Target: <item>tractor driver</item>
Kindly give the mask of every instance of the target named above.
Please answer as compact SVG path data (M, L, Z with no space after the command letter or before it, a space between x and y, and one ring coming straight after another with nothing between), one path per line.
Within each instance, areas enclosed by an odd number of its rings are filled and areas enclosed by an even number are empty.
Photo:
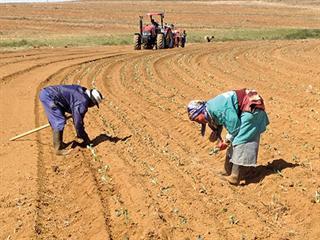
M152 17L151 20L151 24L155 26L156 30L158 28L159 24L160 23L157 23Z

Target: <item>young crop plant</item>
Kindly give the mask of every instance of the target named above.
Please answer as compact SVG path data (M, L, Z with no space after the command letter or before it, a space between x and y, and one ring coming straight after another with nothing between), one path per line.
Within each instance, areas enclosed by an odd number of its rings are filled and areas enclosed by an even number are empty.
M110 168L109 165L106 165L102 166L102 167L98 169L98 173L100 174L100 180L104 183L109 182L107 181L112 180L111 177L108 176L107 172L108 172Z
M105 117L101 114L99 114L99 116L104 126L108 129L107 132L106 130L106 132L109 133L109 131L108 131L110 129L111 129L111 133L109 134L114 135L115 133L115 126L110 123L110 121L107 121Z
M234 215L230 215L232 216L229 216L229 223L233 225L240 223L239 222L239 221Z
M177 216L179 217L180 223L181 224L183 225L188 223L188 219L184 216L182 215Z
M88 145L87 146L87 147L90 151L94 160L100 162L100 156L97 155L96 150L93 146L92 144Z
M219 148L215 147L214 147L210 149L209 154L210 155L215 155L219 153L220 152Z
M318 190L315 192L315 195L314 200L313 198L311 202L316 203L320 203L320 190Z
M130 223L129 222L129 214L128 209L127 209L119 208L121 209L117 209L115 210L115 214L118 218L119 217L123 216L124 219L126 224Z

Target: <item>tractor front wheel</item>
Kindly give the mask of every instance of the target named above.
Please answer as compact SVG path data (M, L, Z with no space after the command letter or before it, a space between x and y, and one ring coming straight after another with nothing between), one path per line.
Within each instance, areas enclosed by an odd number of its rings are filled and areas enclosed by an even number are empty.
M141 38L140 34L135 34L134 37L134 50L141 50Z

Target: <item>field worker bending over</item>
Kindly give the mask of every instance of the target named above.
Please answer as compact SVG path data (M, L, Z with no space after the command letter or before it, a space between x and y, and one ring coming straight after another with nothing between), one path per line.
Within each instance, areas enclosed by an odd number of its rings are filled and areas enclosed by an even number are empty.
M88 109L96 105L98 107L103 98L100 92L94 88L90 90L78 85L58 85L54 86L49 86L42 89L40 93L40 99L45 109L46 114L53 131L53 143L54 149L57 155L64 155L68 154L68 151L64 149L65 145L63 142L63 132L66 121L65 113L69 113L72 114L73 121L77 135L77 137L83 139L83 144L88 145L90 144L90 139L84 128L84 117Z
M266 127L269 123L263 100L255 90L242 89L233 91L226 92L207 101L196 100L189 102L187 109L190 120L198 122L202 125L201 130L202 137L205 134L206 124L212 129L209 139L212 143L218 140L218 145L221 151L228 147L223 174L230 184L238 185L247 167L256 166L260 136L266 129ZM224 125L228 133L225 140L222 139L221 134Z

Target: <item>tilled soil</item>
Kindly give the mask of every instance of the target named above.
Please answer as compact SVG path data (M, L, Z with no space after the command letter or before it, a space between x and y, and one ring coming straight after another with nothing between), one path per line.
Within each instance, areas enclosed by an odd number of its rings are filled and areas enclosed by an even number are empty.
M223 29L244 28L254 29L259 28L320 28L320 4L318 0L279 0L257 1L251 0L229 1L134 1L120 1L87 0L74 2L39 4L0 4L0 37L5 39L20 38L50 38L72 36L110 36L122 34L126 35L139 31L139 16L144 16L145 23L149 21L146 12L165 12L164 22L174 24L179 28L185 28L188 32L197 31L206 31Z
M244 239L317 239L320 234L320 209L315 193L320 190L320 168L318 163L320 148L320 67L320 40L297 40L292 41L253 41L189 44L184 49L179 48L156 51L133 51L132 46L42 49L0 52L1 149L0 160L0 239ZM248 181L243 181L239 187L229 186L218 174L223 165L225 152L212 154L213 145L205 138L201 137L198 125L189 121L186 112L186 104L193 99L208 99L222 92L243 87L256 88L264 98L271 123L261 139L258 165ZM48 128L13 142L7 139L48 122L38 97L41 87L56 84L79 84L89 87L95 86L103 92L106 101L99 108L89 109L85 119L86 129L93 142L93 149L81 148L75 144L75 132L71 121L65 128L64 139L72 153L64 158L53 153L51 132Z

